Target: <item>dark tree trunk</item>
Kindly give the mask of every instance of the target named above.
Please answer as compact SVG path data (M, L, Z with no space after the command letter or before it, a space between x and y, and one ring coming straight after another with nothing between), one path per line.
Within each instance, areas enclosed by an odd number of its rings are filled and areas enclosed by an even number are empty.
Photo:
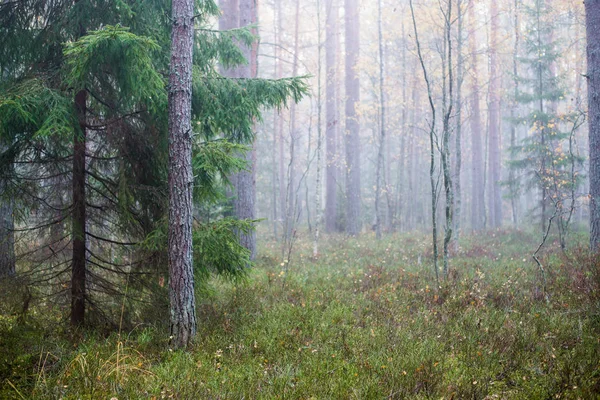
M6 180L0 176L0 196L6 196L4 197L0 197L0 279L8 277L14 276L15 272L14 234L13 202L11 197L6 195ZM2 143L0 143L0 152L4 150ZM9 174L12 168L7 168Z
M588 74L587 72L588 88L589 137L590 169L590 243L591 249L595 252L599 250L600 242L600 0L585 0L585 6L586 12L587 50Z
M194 7L194 0L172 0L172 19L173 23L169 87L169 235L168 241L170 316L172 343L175 347L187 347L196 333L196 322L192 243L192 228L193 206L192 198L193 184L192 157L191 99L192 91L192 60L194 33L193 17Z
M337 140L338 119L337 88L337 66L339 23L338 25L339 11L336 0L328 0L326 4L326 122L326 191L325 224L326 231L329 233L336 231L337 207L337 172L337 149L338 145Z
M361 229L361 183L360 160L360 127L357 106L360 101L360 84L358 72L359 48L360 43L359 28L359 7L358 0L345 0L345 36L346 58L345 66L346 76L346 103L345 107L346 115L346 168L347 174L346 191L347 195L346 204L346 230L348 234L353 236L358 235Z
M71 323L74 327L83 325L85 318L86 272L86 217L85 192L86 144L86 114L87 92L83 90L76 94L75 99L75 106L79 121L79 130L75 132L74 141L73 172L73 203L72 226L72 244L73 248L72 259L71 294Z

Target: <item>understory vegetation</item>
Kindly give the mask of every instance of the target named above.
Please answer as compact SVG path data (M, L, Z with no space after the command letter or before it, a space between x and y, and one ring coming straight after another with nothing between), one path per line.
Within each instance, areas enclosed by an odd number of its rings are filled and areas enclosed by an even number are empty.
M354 239L339 235L323 238L320 258L313 258L310 236L300 237L288 262L280 263L281 244L263 241L259 259L245 281L234 284L214 278L197 292L199 333L190 351L168 351L168 322L133 326L119 331L71 333L62 319L64 314L36 306L24 315L18 312L15 293L0 303L0 398L125 399L247 399L270 398L319 399L440 398L491 399L588 399L600 397L600 259L591 257L585 247L587 238L575 234L571 240L583 249L561 252L559 242L550 242L540 260L546 269L548 300L543 292L539 270L531 257L538 236L522 231L499 231L463 238L440 290L435 290L430 245L425 235L390 235L377 242L374 236Z

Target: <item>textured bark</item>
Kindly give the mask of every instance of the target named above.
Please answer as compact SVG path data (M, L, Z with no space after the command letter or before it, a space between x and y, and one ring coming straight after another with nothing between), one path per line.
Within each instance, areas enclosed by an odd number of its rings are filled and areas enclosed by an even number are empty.
M235 189L234 206L235 216L239 219L256 219L255 204L256 195L255 172L256 167L254 143L252 143L252 149L244 154L249 169L236 174L233 178L233 182ZM238 72L236 74L238 78L245 79L253 78L255 76L257 63L257 53L255 45L249 46L242 46L242 51L247 61L248 59L248 64L237 68ZM256 22L256 0L239 0L239 27L246 27ZM251 252L251 259L254 259L256 255L256 233L253 231L247 234L240 233L240 243Z
M73 199L72 228L72 264L71 287L71 325L76 326L84 325L85 317L86 273L86 210L85 199L86 193L85 189L86 147L86 114L87 92L82 90L75 95L75 106L79 121L79 131L76 131L74 138L73 177L72 195Z
M441 161L444 180L445 204L445 218L443 252L443 271L444 277L447 277L449 266L449 246L452 240L454 224L453 219L454 193L452 179L450 153L450 120L453 108L453 88L454 83L453 72L451 31L452 7L452 1L449 0L447 10L445 14L445 31L444 54L445 62L443 66L443 129L442 138ZM447 66L447 76L446 73L446 64Z
M353 236L358 235L361 229L361 183L360 160L360 139L359 134L360 130L359 117L357 111L357 107L360 101L360 84L358 72L359 48L360 43L359 28L359 5L358 0L345 0L345 43L346 55L345 66L346 78L345 82L346 92L345 116L346 140L346 172L347 176L346 189L346 230L348 234Z
M587 72L588 88L589 137L590 169L590 245L593 252L599 251L600 241L600 0L585 0L585 6L586 11L587 51L588 73Z
M501 226L502 222L501 170L500 129L500 96L499 92L501 83L499 71L497 45L498 47L498 27L499 21L498 6L496 0L491 0L490 12L491 14L491 25L490 46L489 50L490 56L489 115L489 166L488 170L489 174L488 180L490 189L488 198L489 202L488 208L490 213L489 226L493 228Z
M192 198L193 184L192 157L191 99L192 91L192 58L194 34L193 18L194 0L173 0L172 15L173 22L170 73L169 78L169 236L168 243L170 314L172 344L176 347L187 347L196 333L196 320L193 267L192 228L193 206Z
M339 8L336 0L327 0L326 5L326 122L326 195L325 218L325 228L328 233L334 232L336 229L337 209L338 205L337 196L338 167L337 162L338 143L337 142L338 118L337 89L337 83L338 43L339 25L338 21L339 15Z
M483 158L482 135L482 128L480 104L480 91L478 69L478 62L475 26L476 21L474 13L474 1L470 0L469 9L469 13L471 28L469 35L470 39L471 67L472 92L470 97L471 115L470 121L472 162L471 163L471 187L472 191L471 195L472 199L471 210L471 225L473 230L477 231L483 229L485 216L484 197L485 189L484 191L483 173L484 167Z
M0 177L0 206L0 279L16 275L15 274L14 232L13 202L10 196L3 197L6 195L6 184L4 179ZM0 153L5 150L4 146L0 142Z

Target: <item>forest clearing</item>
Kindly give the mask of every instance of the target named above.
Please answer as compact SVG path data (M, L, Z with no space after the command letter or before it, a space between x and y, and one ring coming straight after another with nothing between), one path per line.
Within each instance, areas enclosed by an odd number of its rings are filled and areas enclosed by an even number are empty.
M61 322L62 311L45 308L35 309L25 325L16 322L16 318L2 317L0 340L5 350L2 355L2 398L127 399L144 398L168 399L315 398L463 398L494 399L597 398L600 388L600 320L597 300L600 292L599 260L588 259L580 249L562 255L556 242L542 258L548 269L549 304L543 297L536 265L527 252L536 245L531 233L499 231L485 237L465 238L455 259L456 266L440 290L435 290L433 273L418 262L428 262L432 250L422 236L394 235L377 242L374 237L351 241L341 236L329 238L323 244L323 256L313 260L309 240L300 240L289 270L279 264L275 242L264 243L256 266L246 281L234 285L215 279L205 291L198 308L198 339L188 353L168 350L167 323L123 327L120 332L98 331L71 335ZM400 243L404 243L402 252L391 251Z

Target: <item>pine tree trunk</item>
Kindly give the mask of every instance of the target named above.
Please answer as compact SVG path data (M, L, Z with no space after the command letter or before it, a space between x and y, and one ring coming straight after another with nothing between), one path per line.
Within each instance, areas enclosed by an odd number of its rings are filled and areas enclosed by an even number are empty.
M600 0L585 0L585 7L586 11L587 51L588 73L587 72L588 88L589 137L590 167L590 246L593 252L599 251L600 241Z
M472 193L471 220L472 230L477 231L483 229L485 208L484 205L484 188L483 175L484 165L483 161L482 130L480 103L480 91L478 69L478 61L476 39L476 32L474 28L476 22L474 10L474 1L471 0L469 6L469 14L471 26L470 35L470 41L472 90L470 102L471 104L471 116L470 120L472 160L471 167L471 187Z
M246 160L248 166L248 170L238 172L232 180L235 188L234 204L235 216L239 219L256 219L255 206L256 191L255 178L255 171L256 167L254 143L252 143L252 149L243 155ZM248 59L248 64L238 68L237 78L247 79L254 78L257 61L257 53L254 46L242 46L242 51L247 61ZM256 13L256 0L239 0L239 27L245 27L255 23ZM247 234L240 233L240 243L251 252L251 259L254 259L256 255L256 233L253 231Z
M192 153L191 103L192 87L192 60L194 33L193 17L194 7L194 0L172 0L172 19L173 23L170 72L169 81L169 238L168 249L169 271L170 317L172 344L176 347L187 347L196 333L196 320L193 267L192 228L193 206L192 196L193 186Z
M461 224L462 206L462 183L461 178L462 162L462 87L464 80L464 66L463 43L463 20L464 14L462 8L462 0L457 0L457 20L458 24L457 33L457 73L456 108L456 126L455 149L454 193L454 240L457 246L462 228Z
M500 75L498 71L498 55L497 51L498 31L498 8L496 0L491 0L491 24L490 47L490 78L489 97L490 101L489 110L489 179L488 177L490 191L488 197L489 203L490 221L489 225L494 228L501 226L502 222L502 195L501 191L500 128Z
M377 239L381 239L382 219L380 207L382 182L382 172L384 165L384 152L386 133L385 126L386 122L385 95L385 78L384 74L385 70L384 60L383 43L382 5L382 0L378 0L378 32L379 64L379 97L380 119L379 145L376 169L376 185L375 202L376 224L376 235Z
M74 141L73 172L73 186L72 243L72 247L71 306L71 323L74 327L83 325L85 318L86 272L86 194L85 190L86 146L86 136L87 92L82 90L75 95L75 106L79 122L79 130L75 132Z
M337 140L338 116L337 91L337 63L339 24L338 25L339 12L338 5L336 0L327 0L326 5L326 87L326 130L325 134L326 138L326 195L325 218L325 228L328 233L333 233L336 229L337 209L338 205L337 196L338 171L337 162L337 149L338 145Z
M14 231L13 204L12 198L8 196L6 197L0 197L0 279L13 276L15 275ZM0 177L0 195L2 196L6 195L6 180ZM0 143L0 152L4 151L5 149L2 143ZM9 167L9 171L13 170Z
M345 37L346 59L345 65L346 77L346 103L345 107L346 115L345 125L346 129L346 169L347 173L346 192L346 229L348 234L352 236L359 235L361 228L361 183L360 160L360 127L357 106L360 101L360 84L358 72L359 48L360 41L359 30L359 5L358 0L345 0Z
M513 62L513 80L514 90L513 94L515 101L514 105L511 108L511 118L513 121L511 125L511 132L510 143L512 148L516 147L517 137L517 124L515 120L518 114L518 108L516 100L519 94L518 66L518 62L520 39L519 0L515 0L514 7L514 39ZM514 168L511 168L509 172L509 178L511 206L513 223L515 227L518 225L518 204L519 200L518 195L518 183L516 179ZM515 159L511 154L511 160Z

